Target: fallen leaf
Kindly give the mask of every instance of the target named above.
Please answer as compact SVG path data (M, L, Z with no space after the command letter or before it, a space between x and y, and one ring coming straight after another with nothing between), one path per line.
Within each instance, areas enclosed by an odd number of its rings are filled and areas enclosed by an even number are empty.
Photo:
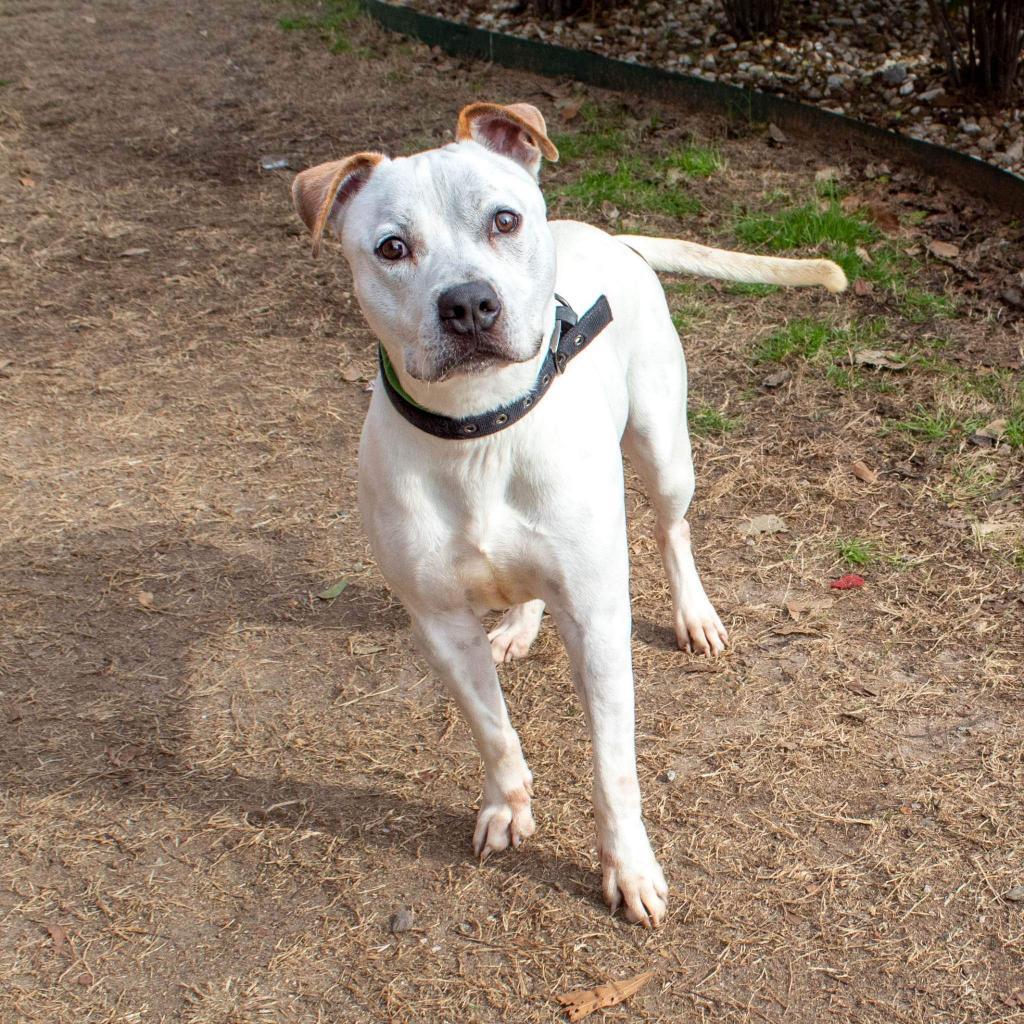
M561 100L555 104L560 113L563 122L569 123L578 116L584 102L583 98Z
M884 231L892 233L898 231L900 227L900 222L897 215L890 206L880 200L871 200L863 208L874 223Z
M770 123L768 127L768 137L771 144L782 146L789 141L788 138L776 124Z
M94 977L89 973L83 973L76 978L76 983L84 987L90 987L94 982Z
M349 586L349 580L342 578L326 588L317 595L319 599L327 601L336 599Z
M411 931L414 926L414 915L413 911L407 908L403 908L393 914L389 923L389 929L392 934L398 934Z
M152 609L154 605L154 596L151 592L145 591L140 591L137 595L137 599L140 606L146 609Z
M620 215L620 211L613 203L608 200L604 200L601 204L601 212L606 221L613 222L618 219Z
M872 294L874 289L872 282L861 278L854 280L853 289L856 296L863 297Z
M852 693L861 696L874 697L878 696L878 690L865 683L858 681L853 681L845 684L846 689Z
M760 386L766 389L774 389L789 381L792 376L792 372L787 369L781 369L769 375L763 379Z
M981 437L997 441L1005 434L1007 426L1007 420L1003 417L990 422L976 431L975 435Z
M59 925L48 925L47 930L53 942L54 954L58 956L61 954L63 948L67 941L67 932Z
M790 622L777 626L772 631L774 635L783 636L797 635L810 636L821 636L820 629L810 624L798 624Z
M866 349L853 352L851 360L854 365L888 369L898 371L906 369L908 364L904 357L898 352L894 350L875 350Z
M831 581L830 586L831 589L846 590L859 588L864 586L865 582L864 578L857 574L848 574Z
M363 378L364 374L356 365L349 365L340 370L340 375L345 382L357 382Z
M739 531L742 536L753 537L763 534L770 534L788 532L788 527L782 518L773 514L766 514L753 517L746 523L739 527Z
M580 989L555 996L557 1000L566 1009L569 1021L573 1022L581 1020L597 1010L611 1007L623 1002L654 978L656 972L650 971L639 974L632 978L621 981L613 981L592 989Z
M26 188L34 188L36 185L36 181L32 178L28 176L20 177L19 181L22 186Z
M121 258L129 258L144 255L151 251L147 248L129 248L117 254Z
M825 166L815 171L815 181L829 181L838 178L840 175L839 169L833 166Z
M865 264L869 266L873 265L874 261L871 255L864 246L855 246L855 252Z
M784 607L794 621L798 618L802 614L826 611L834 606L834 599L829 596L811 596L802 598L792 598L784 601Z
M851 464L850 469L857 478L863 482L871 484L877 481L879 474L877 470L872 470L863 460L857 460Z
M935 256L945 259L953 259L959 255L960 251L958 245L937 240L930 240L927 244L928 250Z

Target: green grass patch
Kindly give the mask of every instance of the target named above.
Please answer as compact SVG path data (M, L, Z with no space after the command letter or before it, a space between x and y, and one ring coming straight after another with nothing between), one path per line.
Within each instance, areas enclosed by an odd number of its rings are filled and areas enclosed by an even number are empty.
M704 179L709 178L719 171L725 168L725 161L721 154L716 148L692 144L672 152L663 162L665 169L676 169L689 178Z
M756 345L753 354L756 363L781 363L793 358L812 360L820 357L829 359L830 367L840 358L850 351L876 345L886 329L885 320L878 318L854 322L844 328L825 320L802 318L789 322L782 328L768 335Z
M873 542L857 538L841 538L836 541L836 553L843 562L849 566L857 568L863 568L875 562L879 557L877 545Z
M893 423L895 429L927 441L937 442L946 440L952 436L963 432L964 426L960 419L950 411L941 409L930 410L919 404L913 413L904 419Z
M360 14L359 0L322 0L314 10L283 17L278 19L278 25L284 31L316 31L324 41L332 53L349 52L352 47L345 30Z
M619 162L614 171L598 169L586 171L578 181L548 189L553 194L575 199L589 208L598 208L603 202L609 202L622 211L658 213L676 217L690 216L700 211L701 203L676 184L670 185L663 182L663 168L657 164L646 166L637 158L627 158Z
M901 279L901 256L894 246L880 243L883 237L877 227L857 212L845 212L838 200L834 182L818 183L827 193L824 199L770 211L748 212L735 221L734 230L739 241L746 245L777 252L805 249L818 249L839 264L850 279L864 278L888 288Z
M724 291L728 294L742 296L764 297L779 291L780 287L775 285L758 283L736 282L725 284Z
M900 290L898 296L899 312L912 323L922 323L932 319L949 319L957 316L955 300L949 296L912 288Z
M694 435L701 436L720 435L736 430L742 423L741 419L728 416L710 406L702 406L697 408L689 408L688 413L688 421L690 430Z

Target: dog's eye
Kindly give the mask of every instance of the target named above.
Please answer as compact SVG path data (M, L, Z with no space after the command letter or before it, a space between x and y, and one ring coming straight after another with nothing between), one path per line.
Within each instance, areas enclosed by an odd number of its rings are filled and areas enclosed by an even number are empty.
M382 241L377 247L376 252L379 257L388 261L395 261L403 259L407 256L409 251L405 242L400 238L396 236L390 236Z
M494 215L494 227L500 233L509 233L513 232L518 228L520 221L519 215L509 210L501 210Z

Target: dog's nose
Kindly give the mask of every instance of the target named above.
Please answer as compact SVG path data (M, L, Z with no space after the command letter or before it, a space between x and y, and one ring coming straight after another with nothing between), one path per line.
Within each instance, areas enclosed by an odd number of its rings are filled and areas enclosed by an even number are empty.
M457 285L447 289L438 297L438 313L443 325L458 334L470 334L489 330L497 320L501 311L501 304L496 293L491 285L484 281L478 280Z

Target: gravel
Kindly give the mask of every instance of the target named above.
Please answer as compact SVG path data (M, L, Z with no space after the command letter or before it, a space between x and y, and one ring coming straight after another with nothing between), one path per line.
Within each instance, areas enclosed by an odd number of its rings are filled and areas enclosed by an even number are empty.
M408 0L410 7L483 28L578 48L633 62L643 63L804 101L918 138L944 145L1024 176L1024 119L1020 105L997 110L972 104L949 92L925 0L793 0L788 9L787 26L777 37L739 43L728 34L720 0L656 0L557 22L539 21L517 4L488 0Z

